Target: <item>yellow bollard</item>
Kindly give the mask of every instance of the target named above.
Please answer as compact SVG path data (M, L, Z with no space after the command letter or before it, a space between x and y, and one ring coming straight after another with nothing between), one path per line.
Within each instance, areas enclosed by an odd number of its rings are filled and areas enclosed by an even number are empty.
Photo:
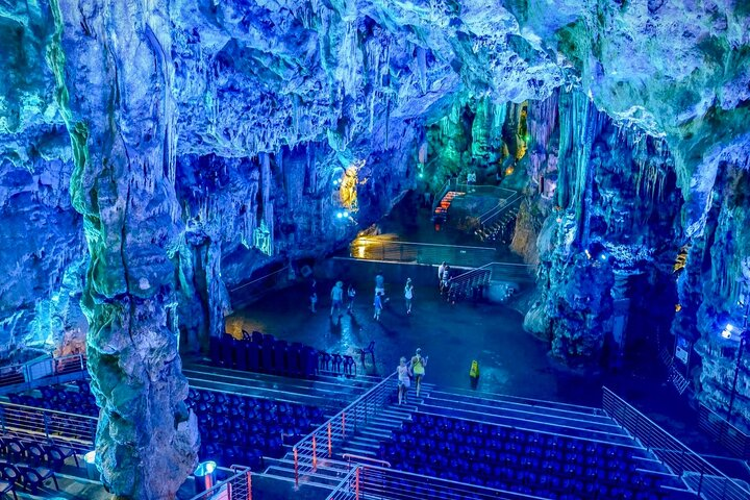
M471 365L470 372L469 371L470 378L475 380L479 378L479 367L478 362L477 360L473 360Z

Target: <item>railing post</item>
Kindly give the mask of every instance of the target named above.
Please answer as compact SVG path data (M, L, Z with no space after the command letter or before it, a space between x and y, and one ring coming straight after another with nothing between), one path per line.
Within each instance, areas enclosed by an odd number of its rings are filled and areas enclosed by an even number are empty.
M312 439L312 465L313 471L315 471L317 467L317 457L316 442L316 438L315 434L313 434Z
M7 430L6 429L5 408L4 406L0 406L0 427L4 434Z
M360 498L360 471L361 467L357 466L355 470L355 500L359 500Z
M329 420L327 428L328 446L328 458L332 458L332 426L330 420Z
M346 413L344 412L342 412L341 422L342 432L342 439L345 440L346 438L346 430L345 425L346 427Z
M293 448L294 462L295 487L297 488L299 487L299 483L298 464L298 451L296 446Z
M247 500L253 500L253 481L250 475L250 471L249 470L244 474L247 474Z
M49 426L49 417L47 412L44 412L43 414L44 430L46 439L48 440L50 439Z

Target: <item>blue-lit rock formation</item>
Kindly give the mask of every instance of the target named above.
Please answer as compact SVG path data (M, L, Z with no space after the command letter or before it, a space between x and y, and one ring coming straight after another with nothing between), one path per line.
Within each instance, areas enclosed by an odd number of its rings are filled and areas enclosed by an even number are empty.
M750 14L746 2L632 1L529 0L305 1L229 1L44 0L0 3L0 211L1 237L0 346L7 355L35 348L71 350L86 315L93 384L102 412L98 443L100 465L107 483L120 498L171 498L195 460L196 430L183 405L187 386L179 371L178 332L188 350L223 332L223 315L231 309L230 290L271 266L327 254L387 212L407 190L426 184L434 188L468 165L480 170L480 178L500 177L529 194L519 217L513 248L539 266L539 297L526 318L527 329L550 342L552 354L572 366L616 360L617 347L636 330L667 329L695 343L702 358L698 396L712 407L726 408L733 383L733 357L719 346L723 325L743 323L741 306L749 294L737 278L750 278L749 186L750 116ZM750 396L750 380L742 373L737 392ZM748 399L740 398L734 408L748 417Z

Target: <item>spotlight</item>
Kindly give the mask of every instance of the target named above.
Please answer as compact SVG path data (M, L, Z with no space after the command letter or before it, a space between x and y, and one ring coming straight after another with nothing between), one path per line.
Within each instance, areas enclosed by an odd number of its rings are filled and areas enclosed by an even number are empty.
M600 259L604 261L608 260L607 259L607 255L604 253L600 255Z
M585 249L584 254L585 252L585 254L590 261L591 257L592 259L591 254L588 249Z
M730 332L731 332L735 330L735 328L732 324L728 323L724 329Z
M349 215L348 211L344 211L343 213L343 217L345 218L349 217Z
M725 339L730 339L732 335L730 330L726 329L722 331L721 336Z
M337 211L336 216L338 219L342 219L343 218L343 214L342 212L338 212Z

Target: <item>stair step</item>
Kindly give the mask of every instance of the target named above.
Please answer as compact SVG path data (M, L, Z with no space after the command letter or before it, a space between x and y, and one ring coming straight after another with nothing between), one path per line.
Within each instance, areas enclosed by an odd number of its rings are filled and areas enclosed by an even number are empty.
M314 474L305 475L305 483L318 485L328 487L335 487L339 485L344 476L338 477L334 477L321 473L322 468L318 468ZM267 476L280 479L295 481L295 474L294 469L288 469L275 466L271 466L263 473Z
M377 449L372 449L362 448L354 446L346 446L342 448L342 456L345 454L364 456L373 458L377 458Z

